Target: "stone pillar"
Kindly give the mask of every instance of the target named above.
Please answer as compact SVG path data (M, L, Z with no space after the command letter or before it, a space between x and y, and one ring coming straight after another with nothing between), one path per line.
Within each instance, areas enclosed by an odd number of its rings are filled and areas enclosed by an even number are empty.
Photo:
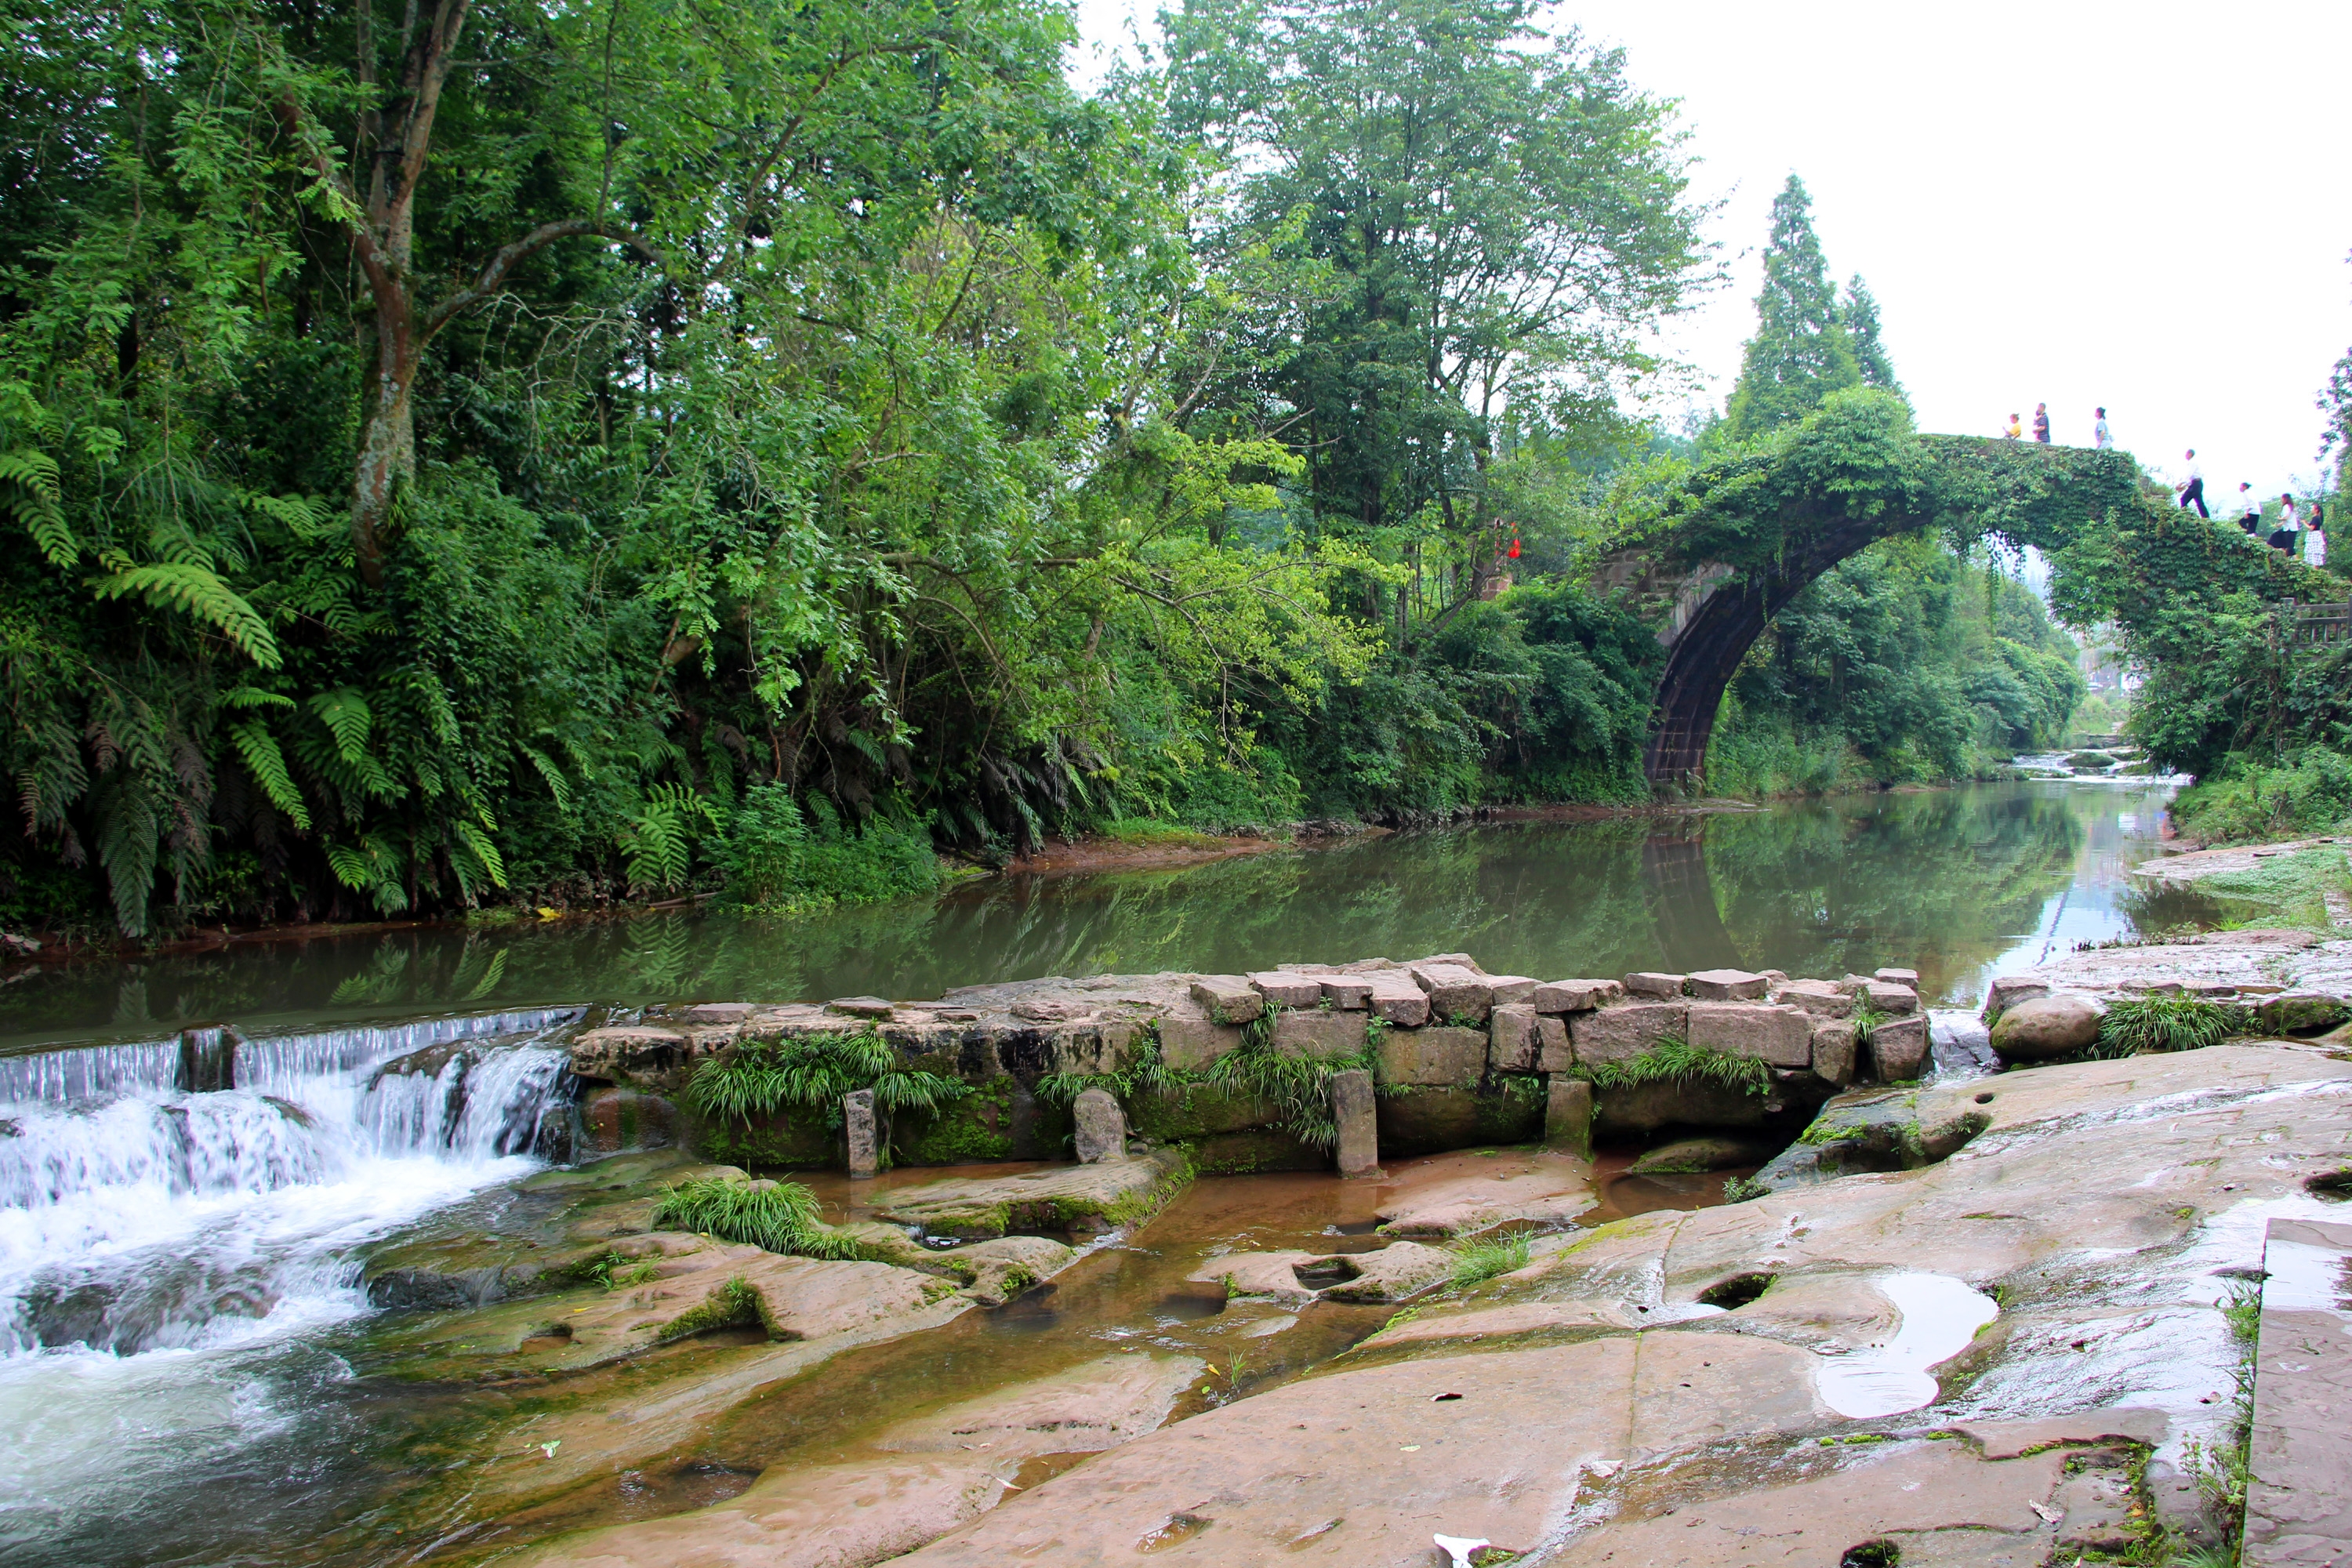
M848 1173L853 1179L867 1179L879 1173L880 1145L873 1090L860 1089L845 1095L843 1101L846 1139Z
M181 1034L179 1061L174 1082L175 1089L182 1093L222 1092L235 1089L235 1049L238 1037L225 1026L213 1026L185 1029Z
M1342 1177L1380 1177L1376 1102L1370 1072L1359 1068L1336 1073L1330 1079L1332 1109L1338 1133L1336 1150L1338 1169Z
M1076 1155L1079 1163L1089 1163L1123 1160L1126 1156L1127 1124L1122 1109L1114 1096L1105 1089L1096 1086L1079 1093L1073 1103Z
M1594 1107L1591 1082L1557 1072L1549 1078L1544 1142L1552 1150L1590 1159L1592 1152L1591 1127Z

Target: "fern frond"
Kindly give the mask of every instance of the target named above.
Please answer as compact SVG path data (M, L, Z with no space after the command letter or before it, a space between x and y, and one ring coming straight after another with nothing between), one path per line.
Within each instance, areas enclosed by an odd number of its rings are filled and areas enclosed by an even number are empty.
M69 567L79 555L80 546L62 513L59 470L55 458L36 449L17 447L0 453L0 479L15 491L0 490L0 496L33 536L47 559L58 567Z
M307 807L285 762L281 748L262 721L253 720L231 727L230 735L249 772L261 785L269 801L300 829L307 831L311 825Z
M352 688L343 688L312 696L308 705L332 734L343 761L355 766L362 764L366 756L367 744L374 715L363 696Z
M460 819L455 825L455 833L482 867L494 885L502 889L508 885L500 852L487 833L471 822Z
M94 595L103 601L135 595L156 608L179 610L214 626L258 667L274 670L282 662L273 637L260 615L217 574L193 562L125 566L91 584Z
M249 688L239 687L220 693L216 700L224 707L235 709L249 709L269 707L294 709L297 705L292 698L278 693Z
M517 748L547 784L559 812L568 815L571 808L570 786L557 765L542 752L531 747L525 746Z

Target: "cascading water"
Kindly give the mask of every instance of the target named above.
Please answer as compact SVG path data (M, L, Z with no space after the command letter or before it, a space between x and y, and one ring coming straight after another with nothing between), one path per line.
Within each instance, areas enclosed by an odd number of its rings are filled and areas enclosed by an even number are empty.
M361 1248L396 1228L485 1186L527 1173L562 1117L566 1057L548 1040L575 1012L515 1014L265 1037L236 1046L236 1089L203 1094L174 1089L177 1043L105 1047L0 1061L0 1548L46 1538L48 1510L87 1515L121 1474L126 1448L163 1466L249 1439L283 1421L255 1376L256 1356L369 1309L358 1284Z

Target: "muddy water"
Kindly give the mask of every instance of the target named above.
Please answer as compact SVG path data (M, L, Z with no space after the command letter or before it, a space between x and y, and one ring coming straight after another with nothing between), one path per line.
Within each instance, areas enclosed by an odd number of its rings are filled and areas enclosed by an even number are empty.
M1055 974L1250 970L1280 963L1473 951L1491 970L1552 976L1737 965L1832 975L1891 964L1918 969L1932 998L1972 1001L1994 966L2210 912L2184 905L2150 911L2124 872L2157 847L2170 786L2141 780L1998 785L1853 796L1738 812L1491 824L1337 840L1187 868L1086 876L986 878L938 900L835 912L818 920L767 920L717 911L430 928L313 940L242 941L153 961L18 970L0 994L0 1052L70 1040L152 1038L184 1022L226 1017L248 1026L299 1027L436 1008L482 1009L700 999L775 1000L863 994L926 998L951 986Z

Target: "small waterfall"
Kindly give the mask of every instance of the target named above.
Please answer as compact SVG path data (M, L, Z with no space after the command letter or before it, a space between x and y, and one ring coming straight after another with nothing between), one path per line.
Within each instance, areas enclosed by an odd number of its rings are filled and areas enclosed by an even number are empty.
M427 1020L407 1025L278 1035L237 1046L234 1089L188 1094L173 1089L177 1042L105 1047L0 1062L0 1368L13 1353L73 1345L123 1354L161 1347L199 1348L363 1310L353 1283L359 1246L485 1184L522 1173L564 1108L567 1057L546 1037L579 1016L567 1010Z

